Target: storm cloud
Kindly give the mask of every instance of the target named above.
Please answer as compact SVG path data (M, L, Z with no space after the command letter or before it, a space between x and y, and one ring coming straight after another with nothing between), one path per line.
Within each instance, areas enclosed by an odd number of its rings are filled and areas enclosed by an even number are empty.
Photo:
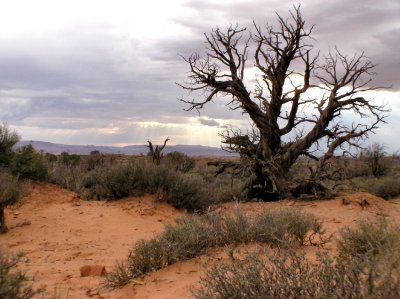
M0 120L16 128L26 140L37 139L62 143L109 145L144 143L150 138L156 141L170 136L173 143L193 143L217 146L220 141L217 134L219 126L230 123L240 125L249 123L248 118L239 111L231 111L225 107L226 102L216 100L203 110L199 119L196 111L184 111L188 107L177 99L189 96L176 83L183 82L188 73L188 68L182 57L186 57L195 52L203 53L205 46L203 34L218 26L222 28L236 23L251 30L253 20L259 25L275 23L275 11L286 16L292 4L274 0L230 1L213 1L177 0L166 4L143 7L128 0L119 3L99 4L95 1L90 2L92 6L82 7L79 1L73 1L69 5L70 12L62 23L56 19L62 12L53 7L46 7L47 1L37 1L35 8L44 14L36 19L20 19L20 27L11 32L6 31L14 25L5 20L1 21L0 29ZM377 76L374 81L375 85L392 87L389 91L380 94L393 110L388 124L381 129L382 136L397 129L395 120L400 118L399 94L400 88L400 57L397 52L400 44L400 2L396 0L371 1L367 0L346 1L342 0L315 1L301 1L302 12L309 26L315 24L313 45L323 53L337 45L344 53L364 52L376 65ZM18 10L5 7L1 14L20 14ZM201 128L205 129L202 134L196 134Z

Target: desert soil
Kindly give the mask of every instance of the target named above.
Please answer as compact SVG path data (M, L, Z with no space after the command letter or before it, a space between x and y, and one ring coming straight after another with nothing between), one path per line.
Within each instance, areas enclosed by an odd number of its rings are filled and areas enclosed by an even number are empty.
M46 292L38 298L50 298L56 295L60 298L153 298L158 299L186 298L190 297L192 287L196 285L202 275L205 264L220 259L224 249L212 251L205 256L196 259L175 264L159 271L146 275L141 281L141 285L133 283L123 288L111 291L100 289L101 277L81 277L80 268L85 265L103 265L109 272L117 260L122 260L127 257L132 246L138 239L149 238L162 231L165 223L171 223L184 212L178 211L163 203L154 203L152 196L132 197L115 202L93 201L83 201L74 193L49 184L32 184L29 195L23 199L20 205L6 210L6 218L9 230L6 234L0 235L0 246L9 251L26 253L19 267L35 278L35 286L46 286ZM240 209L251 212L267 209L285 208L298 209L312 213L323 221L327 233L335 235L343 226L354 226L359 219L386 216L396 222L400 220L400 200L394 200L389 202L366 193L357 193L339 196L331 200L306 202L283 201L271 203L248 203L240 205ZM218 209L231 210L236 204L224 204ZM331 244L324 246L329 249L335 246ZM366 199L367 205L361 204Z

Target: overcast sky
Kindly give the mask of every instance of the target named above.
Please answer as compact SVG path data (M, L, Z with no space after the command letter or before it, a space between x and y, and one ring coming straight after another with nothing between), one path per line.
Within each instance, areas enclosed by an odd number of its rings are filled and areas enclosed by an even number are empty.
M249 121L240 113L230 111L220 102L211 103L199 116L195 111L184 112L185 105L177 100L185 93L175 83L184 79L188 69L180 55L187 56L194 52L202 53L205 47L203 34L218 26L222 28L234 23L251 28L252 19L261 25L275 22L274 11L285 16L292 4L288 1L268 0L153 0L143 1L121 0L15 0L2 2L0 10L0 120L18 130L24 140L38 140L69 144L115 145L143 144L149 139L159 143L169 135L173 144L195 144L219 146L220 142L218 135L221 126L228 124L247 126ZM391 86L390 90L383 90L375 95L378 101L385 102L392 111L386 121L371 139L386 144L389 151L400 150L400 113L400 0L303 0L301 4L303 15L309 26L315 24L313 45L323 53L335 46L349 54L363 51L377 65L375 85Z

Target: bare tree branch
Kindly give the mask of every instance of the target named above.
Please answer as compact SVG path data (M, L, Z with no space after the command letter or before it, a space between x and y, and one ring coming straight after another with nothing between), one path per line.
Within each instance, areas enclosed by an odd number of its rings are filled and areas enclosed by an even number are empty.
M313 26L307 28L300 11L300 6L295 6L290 12L289 17L285 18L277 14L277 24L262 27L253 22L255 32L250 35L245 27L231 26L224 30L217 28L210 33L205 35L207 46L205 57L195 54L184 60L189 64L190 72L187 82L180 84L184 89L194 93L203 92L202 96L191 99L180 99L188 106L187 110L201 110L204 106L218 97L232 97L227 106L232 109L242 109L251 119L255 127L257 139L251 138L251 134L243 134L239 131L231 131L223 135L223 141L230 149L253 159L254 171L259 178L259 183L269 186L271 190L280 194L287 185L287 173L299 156L305 155L317 157L319 165L314 172L314 177L321 173L324 164L334 155L335 151L348 147L356 147L385 120L388 109L383 105L376 104L366 97L366 92L380 88L371 85L374 75L375 66L363 53L347 56L335 48L322 58L310 43ZM253 53L253 64L259 72L254 90L249 90L245 83L246 69L251 49ZM357 120L352 124L348 124L345 120L350 112ZM318 157L311 153L316 149L324 153ZM262 174L266 179L260 182Z

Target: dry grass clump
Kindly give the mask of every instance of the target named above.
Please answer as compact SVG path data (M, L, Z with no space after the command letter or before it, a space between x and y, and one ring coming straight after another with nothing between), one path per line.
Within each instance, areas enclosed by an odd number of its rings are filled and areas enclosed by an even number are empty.
M38 289L34 290L31 285L31 278L27 277L26 274L15 269L22 255L10 254L6 253L0 249L0 298L11 299L26 299L31 298L39 294L44 290Z
M322 239L323 233L320 222L312 215L296 211L281 210L279 211L264 211L258 215L253 216L237 211L232 215L226 214L191 215L178 219L174 225L167 225L163 233L148 240L142 240L136 243L127 260L117 265L113 272L106 276L105 285L112 288L127 284L130 280L152 271L160 269L176 262L200 256L212 248L233 244L259 242L280 247L290 247L299 244L306 244L310 236L317 235ZM276 227L267 229L271 224Z
M379 220L377 224L362 222L354 229L346 229L342 231L339 240L338 252L335 256L326 253L318 256L317 265L310 263L305 257L303 253L292 250L277 250L264 257L249 253L244 259L233 258L230 262L217 263L207 270L205 277L201 279L200 287L193 290L194 297L198 299L247 298L365 298L400 298L400 253L398 252L400 236L399 227L389 224L383 220Z

